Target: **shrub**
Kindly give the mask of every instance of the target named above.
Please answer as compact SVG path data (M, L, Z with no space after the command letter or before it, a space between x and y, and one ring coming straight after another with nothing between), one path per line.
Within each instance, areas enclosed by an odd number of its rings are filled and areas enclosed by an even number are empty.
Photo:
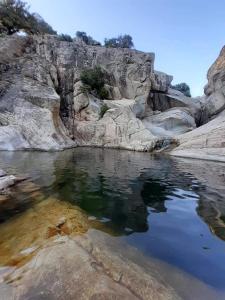
M29 34L41 33L56 34L56 33L49 24L44 21L38 14L33 14L29 12L29 8L26 3L20 0L2 0L0 3L0 14L1 26L0 31L6 31L8 35L10 35L20 31L21 30Z
M189 97L191 97L190 87L185 83L179 83L181 84L171 85L171 89L172 88L181 92L186 96Z
M101 107L100 114L100 118L103 118L104 114L108 111L106 110L109 110L109 107L105 104L104 103Z
M99 66L97 66L91 69L87 69L83 70L80 76L83 86L81 87L81 91L91 93L97 97L98 97L101 99L107 99L108 97L108 91L104 88L105 80L105 74L101 69Z
M107 89L103 86L99 91L99 98L102 99L108 99L109 95L109 93Z
M86 32L78 31L76 33L76 37L82 40L85 44L95 46L101 46L101 43L95 40L90 36L87 36Z
M66 34L62 34L58 35L59 40L62 41L73 42L73 40L71 36Z
M121 35L116 38L105 39L104 42L105 47L120 48L133 48L134 46L132 39L133 38L129 35L125 34L126 35Z

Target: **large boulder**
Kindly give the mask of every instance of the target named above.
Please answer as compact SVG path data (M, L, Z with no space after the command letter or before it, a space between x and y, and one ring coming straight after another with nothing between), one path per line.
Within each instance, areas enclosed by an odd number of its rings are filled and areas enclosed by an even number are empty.
M182 107L177 107L179 108L172 108L160 113L160 112L157 113L143 119L142 121L145 126L150 132L156 136L168 137L175 137L176 135L184 133L192 130L197 127L196 126L195 120L191 114L190 114L189 110Z
M171 152L171 155L194 158L214 160L217 161L225 161L225 112L222 112L218 117L204 125L192 131L179 136L178 138L180 145Z
M210 117L214 116L220 112L225 109L225 47L223 47L218 57L211 67L210 68L207 75L208 80L208 84L206 85L205 90L206 98L205 107Z
M103 117L97 121L76 122L76 131L75 135L77 139L78 144L82 146L98 146L114 148L120 148L134 150L145 151L149 151L154 149L158 139L147 130L140 119L137 118L132 109L129 105L125 105L117 108L112 108L106 111Z
M44 61L39 61L37 57L33 54L29 43L31 39L24 37L13 36L15 37L1 38L4 42L0 44L1 61L0 62L1 83L0 98L0 150L22 150L27 149L50 150L60 150L75 145L68 136L68 134L59 116L60 108L60 98L53 87L52 79L46 70L47 66ZM9 47L9 51L5 50Z
M205 97L199 99L202 109L201 120L200 124L205 124L190 132L179 136L178 137L178 141L180 145L171 152L171 155L212 160L225 161L225 78L225 46L219 56L208 72L208 83L205 89Z

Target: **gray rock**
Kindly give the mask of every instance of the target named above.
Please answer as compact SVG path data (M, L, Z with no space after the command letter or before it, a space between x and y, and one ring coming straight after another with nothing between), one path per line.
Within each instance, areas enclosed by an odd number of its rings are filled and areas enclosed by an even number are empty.
M9 176L0 177L0 191L4 189L6 189L11 186L15 184L16 180L16 177L12 175L7 175Z
M138 299L177 300L181 298L170 285L161 279L159 273L157 279L154 273L129 259L123 259L112 249L107 244L110 240L103 234L94 231L90 234L73 238L63 237L51 242L38 252L32 260L23 267L16 270L6 278L11 282L7 289L0 282L1 295L11 295L10 299L85 299ZM99 242L96 244L95 238Z
M7 175L5 171L1 169L0 170L0 177L6 176Z
M208 83L205 89L206 96L198 99L202 108L201 122L203 125L188 133L179 136L178 139L180 145L171 152L171 155L194 158L221 161L225 162L225 89L225 46L219 56L208 72Z
M189 156L222 159L224 151L223 116L217 116L225 109L224 73L225 49L222 50L219 57L208 72L208 84L205 90L206 97L198 98L192 98L186 97L180 92L169 88L173 77L154 70L154 54L128 49L118 49L95 46L89 46L75 40L70 43L60 41L56 36L44 35L29 37L13 36L0 38L0 150L23 150L27 149L46 150L61 150L79 145L83 145L120 148L143 151L153 151L157 148L173 143L176 138L180 146L172 151L172 155L184 155L185 150ZM82 93L80 77L81 71L86 68L91 68L100 65L105 72L107 81L105 86L109 93L110 100L101 100L91 95ZM101 119L101 112L103 103L107 105L109 109ZM196 129L194 129L210 120L212 121Z
M194 119L190 113L189 110L181 107L182 108L172 108L161 113L156 114L150 117L145 118L143 119L143 123L147 129L148 129L156 136L168 136L175 137L176 135L191 131L195 128L196 128L196 124Z
M220 112L225 109L225 47L223 47L218 57L211 67L210 68L207 75L208 81L208 83L205 88L205 92L206 98L205 107L207 110L210 117L214 116Z
M0 83L4 92L1 96L0 109L0 150L20 150L27 149L50 150L59 150L78 145L95 145L141 150L148 150L152 148L155 138L143 125L139 119L144 117L151 109L147 104L149 92L153 87L155 91L166 92L172 79L167 74L154 71L154 54L127 49L117 49L94 46L88 46L78 41L72 43L62 42L55 36L43 35L44 36L24 37L15 36L4 38L0 48L2 56L2 77ZM121 100L125 99L134 101L131 112L123 105L114 112L108 112L104 118L100 120L100 113L103 102L91 95L87 95L81 92L80 72L85 68L91 68L100 65L105 72L107 79L106 87L109 92L111 99ZM4 54L9 46L11 48L8 53ZM74 143L70 138L71 136L75 141ZM122 116L118 119L115 115Z

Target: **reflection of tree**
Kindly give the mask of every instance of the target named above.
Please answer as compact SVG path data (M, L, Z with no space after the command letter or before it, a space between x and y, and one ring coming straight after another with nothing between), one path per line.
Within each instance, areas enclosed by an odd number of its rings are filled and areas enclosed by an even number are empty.
M164 158L151 160L149 166L145 167L141 160L140 154L129 152L129 156L119 156L121 152L109 150L105 151L98 149L80 149L75 151L63 152L55 162L55 169L54 174L56 179L53 186L51 186L49 192L53 193L57 193L59 198L79 206L89 214L105 221L110 221L107 224L115 229L118 233L125 234L132 232L144 232L148 230L148 213L161 212L166 212L165 200L168 200L168 195L173 195L174 188L178 187L184 190L189 190L193 180L192 169L185 166L185 170L179 170L173 160ZM199 202L198 214L209 225L216 235L225 240L225 227L224 223L225 207L222 200L214 195L212 195L212 201L207 201L206 197L209 196L209 192L198 185L198 194L202 196Z
M132 231L146 231L148 228L146 217L147 217L147 210L140 197L140 196L134 198L133 196L129 197L122 192L117 190L116 186L110 186L107 182L107 178L100 174L96 174L96 177L92 177L85 171L74 165L71 166L65 170L61 170L55 173L56 179L53 188L54 191L61 200L68 201L76 205L78 205L89 214L101 219L105 218L110 220L110 225L121 232L127 231L128 227Z
M161 184L159 180L151 179L147 179L149 180L145 180L145 181L142 188L141 193L142 198L146 206L148 206L154 209L154 212L166 212L167 210L165 206L165 201L169 191L167 187L162 183Z

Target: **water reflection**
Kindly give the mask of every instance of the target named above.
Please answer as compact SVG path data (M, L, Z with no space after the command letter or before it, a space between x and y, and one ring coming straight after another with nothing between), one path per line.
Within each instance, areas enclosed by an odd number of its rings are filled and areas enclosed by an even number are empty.
M40 185L46 196L53 195L62 200L78 205L91 215L113 227L121 234L129 234L133 232L146 232L149 227L148 215L152 213L167 213L166 201L175 198L186 199L199 199L197 209L198 213L210 227L220 238L225 239L225 202L223 197L225 189L224 165L207 162L193 161L182 159L171 159L164 157L152 158L148 153L139 153L126 151L81 148L57 153L19 152L1 152L0 168L6 169L10 172L29 174L36 183Z
M225 268L220 262L225 260L224 242L225 238L225 168L224 164L210 162L180 159L174 159L166 157L152 157L147 153L139 153L126 151L80 148L57 153L19 152L15 153L5 152L0 153L0 168L6 169L11 173L22 173L29 174L35 183L41 187L41 192L47 197L51 196L73 205L77 205L87 212L91 219L99 220L117 235L124 236L127 242L131 243L149 255L155 256L179 267L210 284L223 289Z

